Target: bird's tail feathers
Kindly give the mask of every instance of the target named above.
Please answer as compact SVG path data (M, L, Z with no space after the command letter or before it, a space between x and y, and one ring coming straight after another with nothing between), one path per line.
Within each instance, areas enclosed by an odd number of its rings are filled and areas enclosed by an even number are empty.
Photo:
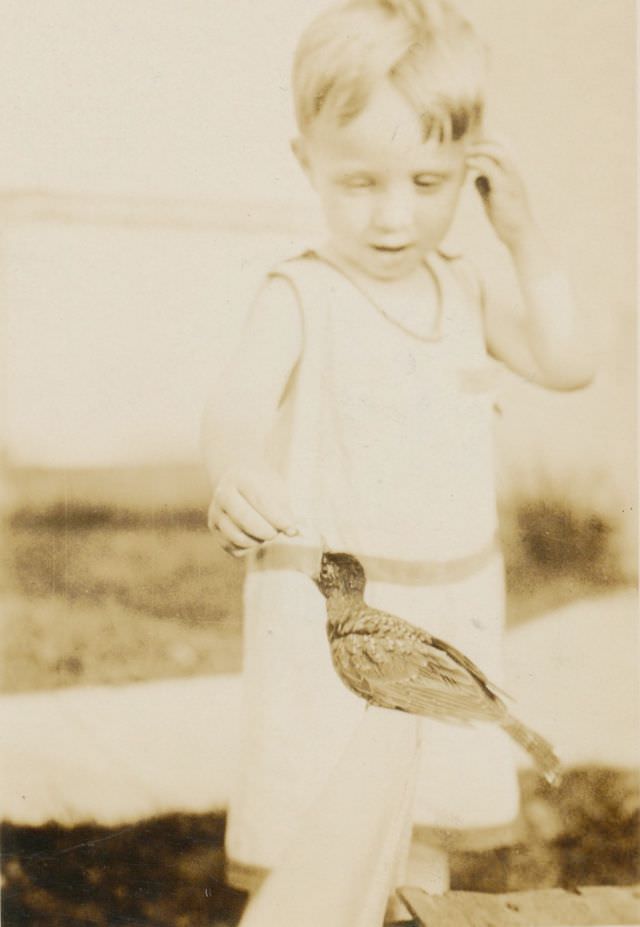
M490 681L488 683L488 687L492 694L511 702L515 702L514 696L507 692Z
M540 735L511 715L507 716L501 723L504 729L525 751L529 753L547 781L554 786L559 785L561 777L561 763L552 746Z

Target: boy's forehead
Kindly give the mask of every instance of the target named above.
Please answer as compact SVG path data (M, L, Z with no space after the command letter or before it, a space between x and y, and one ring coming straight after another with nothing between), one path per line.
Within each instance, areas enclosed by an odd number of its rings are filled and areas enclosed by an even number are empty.
M309 141L323 158L343 162L370 163L419 159L426 164L444 168L461 157L462 145L458 142L441 142L436 133L425 140L423 121L409 103L389 82L385 81L376 88L360 113L343 125L339 124L332 114L321 115L311 129Z

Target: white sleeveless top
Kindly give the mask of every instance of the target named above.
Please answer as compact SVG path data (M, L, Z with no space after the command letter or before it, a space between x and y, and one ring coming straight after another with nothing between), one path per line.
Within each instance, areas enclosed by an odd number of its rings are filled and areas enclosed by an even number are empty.
M472 557L492 544L497 530L492 431L494 364L487 355L484 341L480 292L467 275L460 259L431 254L425 263L436 281L440 305L434 333L430 337L417 334L383 313L343 272L311 251L276 268L272 275L285 277L295 288L302 316L304 348L283 402L272 446L273 459L287 480L294 511L319 528L330 547L359 555L416 563L436 563Z
M493 367L484 346L480 292L465 275L462 262L435 254L427 259L440 293L440 315L432 337L421 337L387 317L339 270L312 252L277 266L272 275L286 277L297 293L303 325L303 349L282 403L270 450L273 461L285 477L295 513L320 532L331 549L349 551L361 559L367 576L366 602L405 618L463 650L500 685L504 590L502 560L496 548L497 523L492 452ZM307 809L314 806L361 720L365 705L336 678L326 641L326 603L308 577L319 565L319 548L305 537L273 541L248 555L244 592L244 688L241 760L230 805L226 835L227 854L234 865L275 866ZM502 828L517 815L518 793L512 749L505 733L491 725L459 728L420 718L422 744L413 820L425 828Z

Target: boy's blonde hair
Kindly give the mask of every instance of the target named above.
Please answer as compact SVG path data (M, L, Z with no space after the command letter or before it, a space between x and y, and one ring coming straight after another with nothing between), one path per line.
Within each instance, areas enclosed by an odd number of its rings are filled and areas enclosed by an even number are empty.
M469 23L448 0L345 0L320 15L305 30L298 45L293 68L293 92L299 130L304 134L321 112L332 115L341 126L360 113L377 83L386 78L405 96L423 121L426 138L435 133L442 139L457 140L480 126L482 120L485 59L484 47Z

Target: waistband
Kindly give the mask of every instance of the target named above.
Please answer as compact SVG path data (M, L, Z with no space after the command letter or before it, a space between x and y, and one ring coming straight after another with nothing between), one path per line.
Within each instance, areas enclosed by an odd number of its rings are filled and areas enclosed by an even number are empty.
M459 558L431 561L412 561L355 554L362 563L368 581L373 582L413 586L448 584L466 579L481 571L501 554L499 539L496 533L481 549ZM318 570L322 552L320 546L275 541L259 549L248 560L250 569L258 571L296 571L311 575Z

